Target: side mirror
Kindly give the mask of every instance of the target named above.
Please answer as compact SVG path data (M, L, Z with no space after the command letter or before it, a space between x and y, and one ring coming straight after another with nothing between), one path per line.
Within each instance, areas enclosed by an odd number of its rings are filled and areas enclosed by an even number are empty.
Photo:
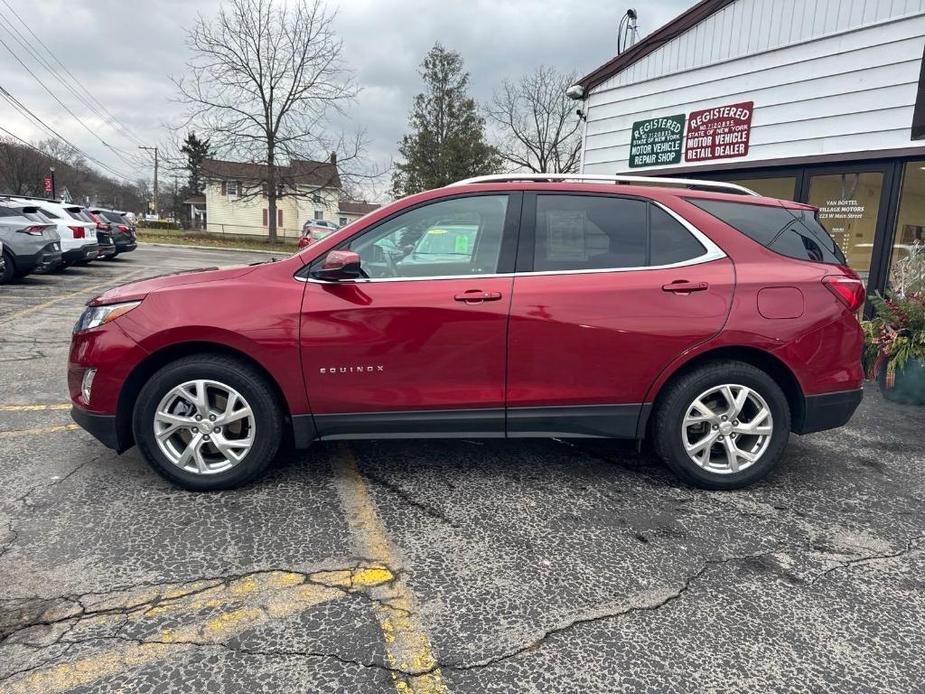
M346 280L361 277L361 260L359 254L353 251L345 250L332 250L325 257L320 267L312 273L315 278L330 281Z

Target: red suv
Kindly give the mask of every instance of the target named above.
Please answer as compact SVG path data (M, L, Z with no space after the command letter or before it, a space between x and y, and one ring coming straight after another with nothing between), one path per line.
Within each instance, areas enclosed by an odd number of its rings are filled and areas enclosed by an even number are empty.
M734 184L674 179L514 175L478 178L397 201L286 259L249 266L186 272L131 283L92 299L75 327L70 355L69 382L75 421L119 453L137 443L147 461L167 479L192 490L232 488L252 480L267 467L285 439L300 449L318 440L413 437L604 437L653 440L655 451L684 481L707 488L737 488L764 478L780 459L791 432L802 434L845 425L862 398L862 334L856 316L864 301L864 287L809 206L759 196Z

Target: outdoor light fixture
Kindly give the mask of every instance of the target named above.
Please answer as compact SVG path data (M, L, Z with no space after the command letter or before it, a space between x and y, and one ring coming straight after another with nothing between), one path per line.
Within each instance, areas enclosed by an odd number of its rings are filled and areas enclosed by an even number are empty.
M580 84L576 84L569 87L566 91L566 95L570 98L574 100L579 100L584 98L584 89Z

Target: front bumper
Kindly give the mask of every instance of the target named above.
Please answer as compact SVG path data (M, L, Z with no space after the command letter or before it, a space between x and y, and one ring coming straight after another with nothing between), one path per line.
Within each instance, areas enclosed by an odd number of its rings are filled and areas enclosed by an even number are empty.
M73 404L71 411L72 419L82 428L92 435L107 447L121 453L129 447L120 439L124 438L120 434L116 416L91 413Z
M807 434L840 427L848 422L863 399L863 389L857 389L816 395L805 396L803 400L803 411L798 420L794 422L793 432L799 434Z

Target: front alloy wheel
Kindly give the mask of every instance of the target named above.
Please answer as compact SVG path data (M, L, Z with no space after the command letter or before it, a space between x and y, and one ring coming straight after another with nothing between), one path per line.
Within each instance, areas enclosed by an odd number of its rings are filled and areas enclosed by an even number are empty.
M201 475L208 475L224 472L238 464L245 458L252 448L256 431L256 423L252 409L244 397L232 387L217 381L200 379L185 382L171 389L161 400L154 416L154 432L158 447L171 463L188 472Z
M746 386L735 384L723 384L703 392L691 403L682 424L682 437L685 450L692 461L700 467L711 472L722 474L737 473L746 469L758 461L768 448L773 432L773 417L765 400L758 392Z
M266 469L276 454L283 436L284 406L271 381L254 364L229 355L206 353L187 356L167 364L150 377L139 393L133 412L134 437L144 458L158 473L178 485L191 490L208 491L234 488L250 482Z

